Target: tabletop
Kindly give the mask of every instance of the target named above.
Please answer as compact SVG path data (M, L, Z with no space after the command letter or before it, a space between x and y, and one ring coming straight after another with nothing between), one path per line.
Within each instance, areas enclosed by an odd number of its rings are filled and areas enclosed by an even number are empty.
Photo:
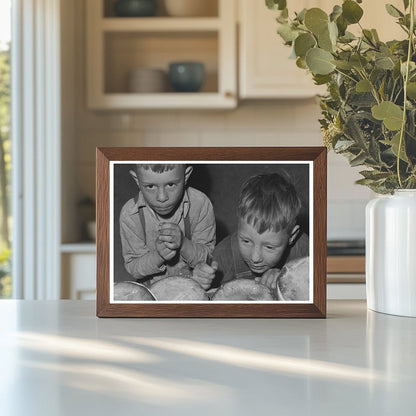
M269 414L286 415L416 415L416 319L386 315L367 310L364 301L328 301L328 319L101 319L95 317L95 301L21 301L5 300L0 302L0 415L10 416L23 415L166 415L265 415Z

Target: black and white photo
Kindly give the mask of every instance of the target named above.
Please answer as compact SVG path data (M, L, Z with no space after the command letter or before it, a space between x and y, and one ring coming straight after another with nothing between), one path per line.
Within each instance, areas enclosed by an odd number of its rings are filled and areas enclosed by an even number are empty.
M132 305L143 308L147 305L204 305L206 309L220 305L314 305L316 280L314 262L316 258L315 248L314 205L315 196L314 183L314 160L289 158L281 151L282 160L276 157L278 148L270 148L270 158L257 159L253 148L253 159L236 160L235 156L227 160L200 155L196 158L172 157L171 152L161 149L152 157L151 151L135 150L143 157L108 160L108 266L108 297L105 301L114 307ZM177 150L177 156L184 156L190 149Z

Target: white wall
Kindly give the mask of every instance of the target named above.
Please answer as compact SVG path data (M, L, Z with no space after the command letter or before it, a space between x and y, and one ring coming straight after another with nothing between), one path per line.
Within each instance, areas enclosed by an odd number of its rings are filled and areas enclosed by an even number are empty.
M319 108L315 100L267 101L242 101L237 109L230 111L175 111L93 112L86 109L85 86L85 30L83 6L83 0L75 0L75 38L73 48L63 52L74 57L71 70L66 69L67 87L68 93L73 90L67 85L74 84L75 98L75 106L73 130L74 140L71 149L66 146L63 161L68 187L76 189L72 199L68 198L63 211L73 209L72 205L81 197L87 195L93 196L95 191L95 146L114 146L301 146L322 145L322 140L318 120L320 116ZM365 188L355 185L359 169L351 169L343 158L331 153L328 160L328 238L364 238L364 206L373 194ZM64 234L64 242L74 238L72 231L68 229ZM73 185L70 181L75 174Z

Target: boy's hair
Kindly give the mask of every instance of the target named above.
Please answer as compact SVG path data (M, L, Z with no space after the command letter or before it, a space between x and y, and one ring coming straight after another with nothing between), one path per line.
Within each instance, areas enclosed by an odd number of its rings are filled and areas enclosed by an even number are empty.
M172 170L177 166L183 166L185 171L186 165L168 164L136 164L136 173L139 173L139 169L142 168L145 170L150 170L155 173L161 173Z
M301 202L293 185L281 175L276 173L270 174L262 174L249 178L243 185L240 194L237 211L237 217L245 221L250 225L255 228L257 232L261 234L266 231L270 230L276 232L293 228L296 224L297 217L301 208Z

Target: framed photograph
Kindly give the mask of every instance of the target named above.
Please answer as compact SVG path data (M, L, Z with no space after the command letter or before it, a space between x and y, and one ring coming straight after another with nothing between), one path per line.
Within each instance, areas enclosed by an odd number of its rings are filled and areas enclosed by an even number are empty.
M326 214L327 210L326 187L326 147L160 148L137 147L133 148L97 148L97 317L183 317L310 318L324 318L326 314Z

